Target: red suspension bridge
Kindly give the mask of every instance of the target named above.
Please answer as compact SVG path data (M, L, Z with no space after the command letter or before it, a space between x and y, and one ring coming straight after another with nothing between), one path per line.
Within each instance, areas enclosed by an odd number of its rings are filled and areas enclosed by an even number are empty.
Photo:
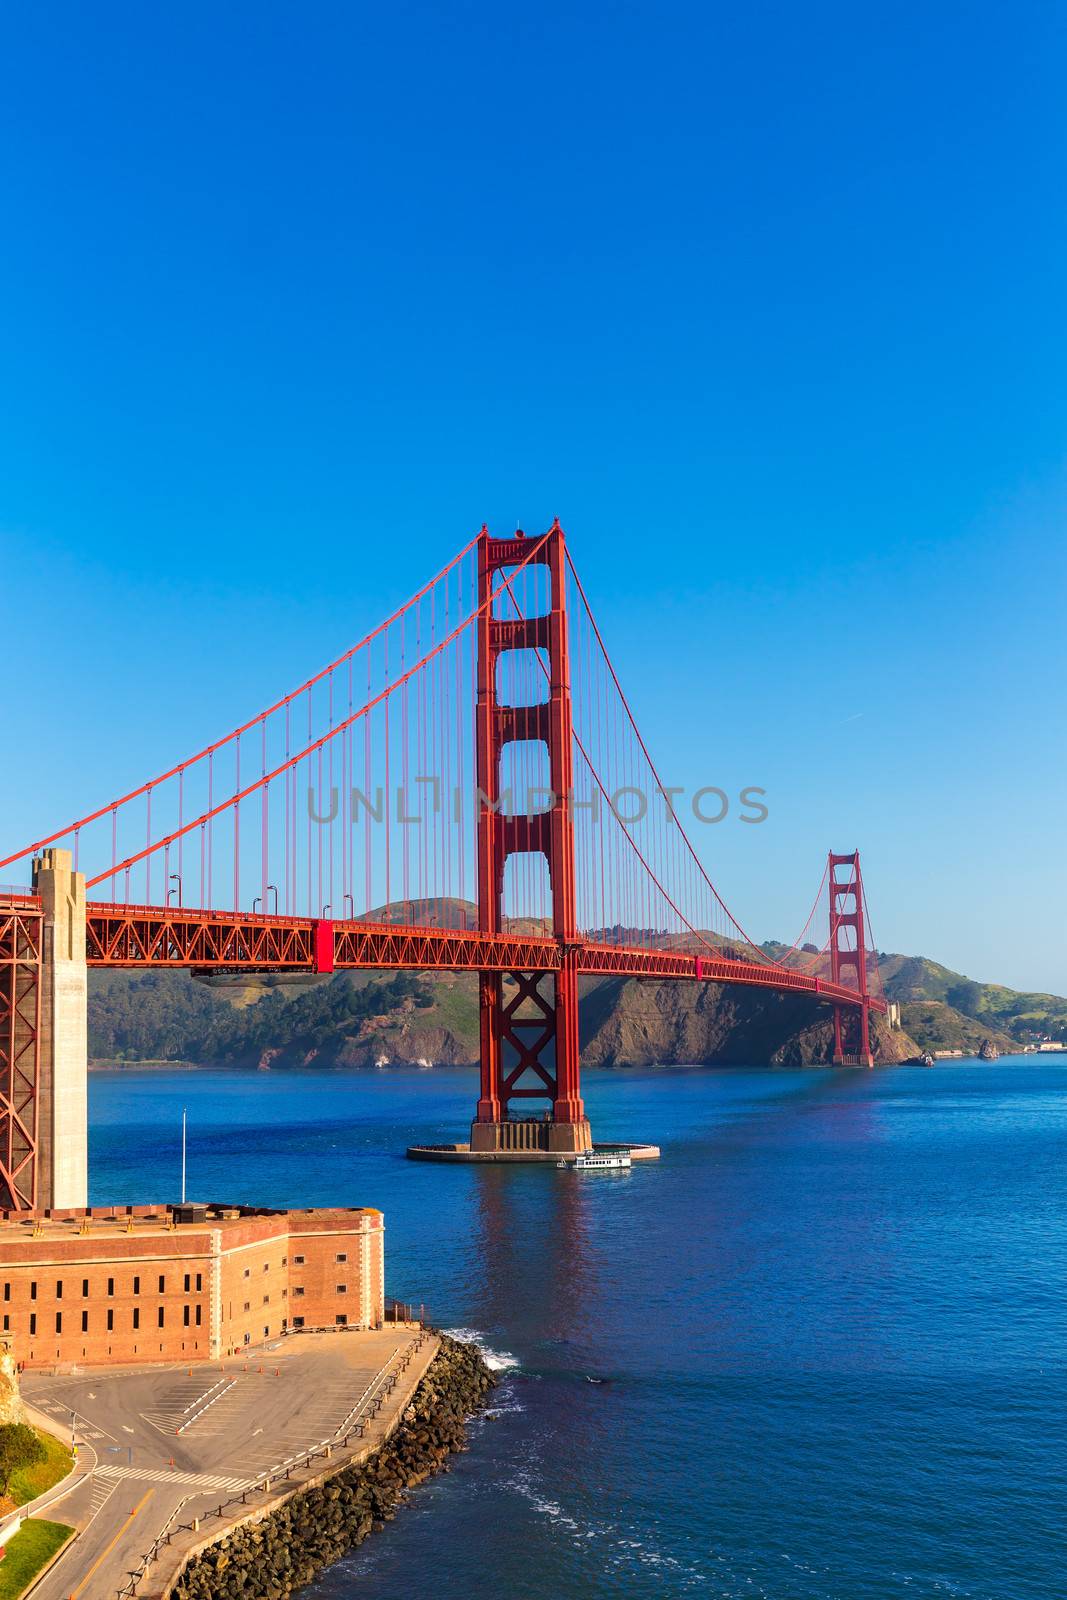
M82 967L188 967L196 972L329 973L343 969L469 970L479 973L481 1080L471 1146L489 1152L517 1142L515 1105L548 1101L538 1137L546 1150L577 1151L590 1144L579 1076L578 986L581 976L608 974L745 985L807 994L833 1008L835 1063L871 1064L869 1013L883 1010L857 852L829 856L811 914L791 948L756 945L721 897L691 841L678 791L663 783L632 713L557 522L541 537L492 538L485 528L401 609L333 663L237 729L114 801L0 859L0 874L29 870L27 888L0 894L0 1209L74 1203L85 1178L63 1165L85 1130L67 1104L84 1069L84 995L75 992Z

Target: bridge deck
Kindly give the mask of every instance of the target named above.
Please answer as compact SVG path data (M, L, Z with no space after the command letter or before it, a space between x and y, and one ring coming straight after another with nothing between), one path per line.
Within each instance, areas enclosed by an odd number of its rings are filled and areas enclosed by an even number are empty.
M548 936L348 921L333 921L176 908L143 907L90 902L87 908L87 958L90 966L129 968L164 967L229 972L293 971L327 973L337 970L555 971L571 960L581 975L615 975L734 984L807 994L825 1002L857 1007L862 1001L856 991L811 974L774 965L666 949L612 945L581 938L570 945ZM870 1009L884 1012L884 1002L870 996Z

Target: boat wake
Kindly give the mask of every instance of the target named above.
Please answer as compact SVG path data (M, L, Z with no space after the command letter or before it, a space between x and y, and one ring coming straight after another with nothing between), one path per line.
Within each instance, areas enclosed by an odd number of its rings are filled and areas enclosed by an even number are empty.
M709 1575L706 1569L662 1551L646 1529L625 1521L570 1515L561 1503L539 1485L533 1470L526 1468L501 1482L501 1487L516 1494L582 1551L584 1561L598 1560L605 1577L613 1573L616 1580L627 1574L657 1571L661 1581L669 1586L662 1593L696 1590L706 1591ZM760 1589L750 1589L749 1594L763 1594Z

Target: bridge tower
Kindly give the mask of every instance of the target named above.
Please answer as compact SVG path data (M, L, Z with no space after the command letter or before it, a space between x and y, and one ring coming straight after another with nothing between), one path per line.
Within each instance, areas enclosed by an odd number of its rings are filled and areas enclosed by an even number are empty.
M864 902L859 850L843 854L830 853L828 871L831 981L855 988L861 1002L855 1007L834 1005L834 1065L873 1067L873 1057L870 1045L869 1006Z
M534 561L548 567L549 603L543 614L511 619L492 615L495 574L525 559L530 545L523 535L494 540L483 527L478 546L479 600L476 729L476 774L478 789L478 897L480 930L494 934L502 932L504 871L509 854L540 852L548 862L552 904L552 928L561 963L554 972L480 973L480 1095L471 1134L471 1152L536 1150L573 1154L591 1148L591 1134L580 1091L577 962L578 946L573 825L569 805L573 784L572 718L566 606L566 555L564 534L557 520ZM547 746L552 804L543 811L505 814L501 804L500 758L508 742L534 740ZM538 649L548 662L548 698L542 703L514 707L498 703L497 664L505 651ZM512 1102L549 1101L547 1118L509 1116Z
M49 848L33 861L33 893L13 895L0 904L0 1209L14 1212L85 1207L87 1203L87 989L85 876L73 870L70 851Z

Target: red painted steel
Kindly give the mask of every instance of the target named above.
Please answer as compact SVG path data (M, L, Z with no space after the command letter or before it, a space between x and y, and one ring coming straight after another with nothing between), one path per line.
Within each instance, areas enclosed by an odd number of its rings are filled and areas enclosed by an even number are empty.
M185 967L214 971L266 971L287 970L314 971L314 922L182 908L140 907L90 902L87 908L87 961L90 966L117 967Z
M39 902L27 895L0 906L0 1210L11 1212L33 1210L37 1199L41 1041L41 965L43 950L43 914Z
M315 928L332 931L334 970L473 971L483 973L557 973L570 955L578 975L629 976L668 980L698 981L783 990L856 1009L864 1002L853 989L807 973L740 960L695 957L682 951L608 945L579 938L567 946L550 936L350 921L331 922L172 908L130 907L89 902L87 909L88 964L95 967L190 967L211 971L316 971ZM866 1002L872 1011L885 1012L885 1002L871 995Z
M552 931L559 953L550 967L482 968L480 982L480 1034L481 1082L475 1120L493 1125L506 1117L511 1099L548 1097L554 1123L581 1124L585 1115L580 1089L576 947L577 927L573 822L569 801L573 788L573 741L566 605L566 553L564 535L557 519L537 550L521 533L509 539L492 539L483 527L478 544L479 597L476 738L478 798L478 895L480 932L493 938L502 932L504 870L509 855L538 852L547 859L552 902ZM541 741L548 749L551 806L540 814L505 815L501 807L500 765L505 745L517 741ZM501 618L493 616L493 576L502 568L535 562L548 567L549 609L543 616ZM548 700L544 704L502 705L498 702L497 667L503 653L533 647L547 656ZM505 999L504 972L510 975L514 991Z
M840 1003L834 1006L834 1064L872 1066L873 1058L870 1046L868 981L864 907L859 850L843 854L829 853L828 868L831 982L841 987L843 974L850 973L855 980L851 987L858 1000L847 1013ZM840 869L845 871L844 879L837 875Z
M313 963L315 972L325 974L333 973L335 969L335 938L333 921L319 920L313 924Z

